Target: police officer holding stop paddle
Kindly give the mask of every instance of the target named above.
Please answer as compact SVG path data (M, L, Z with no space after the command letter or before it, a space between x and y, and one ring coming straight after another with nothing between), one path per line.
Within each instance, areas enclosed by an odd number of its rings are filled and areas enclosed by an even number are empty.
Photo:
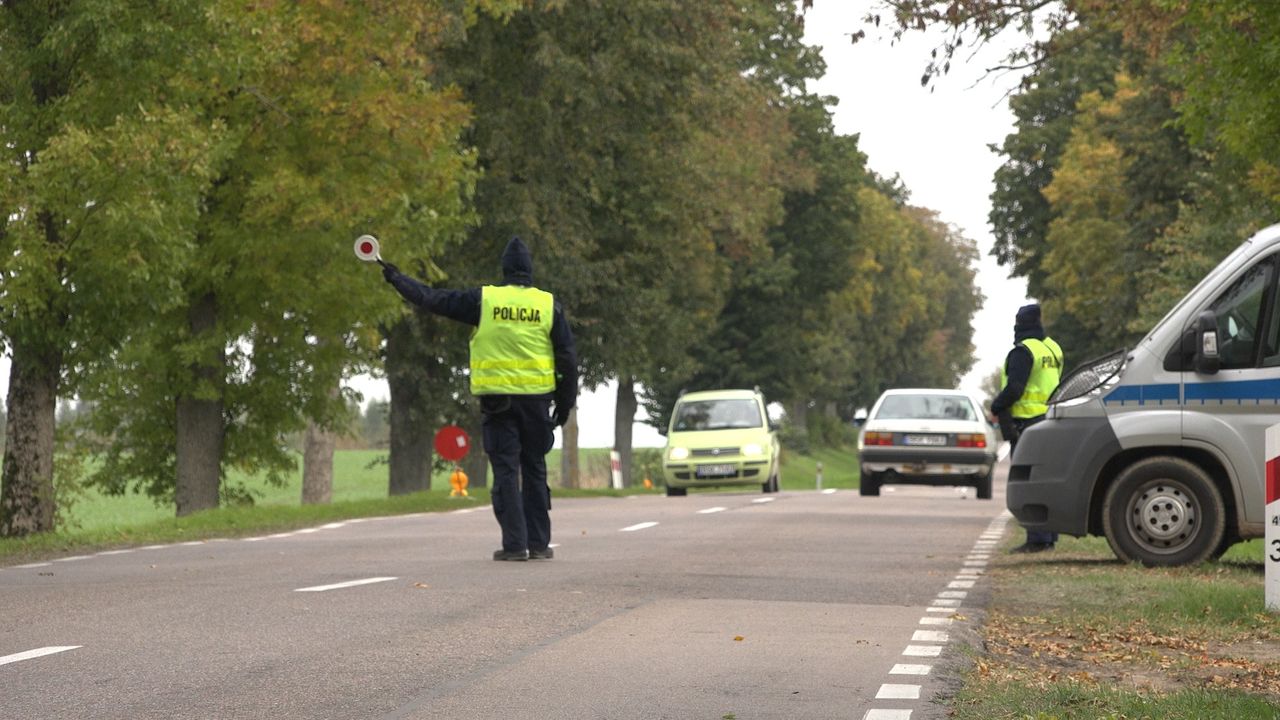
M483 415L483 445L493 471L492 506L502 531L502 547L493 553L493 560L514 561L552 558L550 512L551 505L545 458L554 443L554 427L565 425L576 402L578 380L574 340L566 315L551 293L533 287L533 265L530 249L518 238L511 239L502 255L503 284L463 290L434 289L401 273L396 266L378 259L376 244L365 254L357 243L357 255L380 261L385 278L405 299L428 311L475 327L470 340L470 391L480 398Z

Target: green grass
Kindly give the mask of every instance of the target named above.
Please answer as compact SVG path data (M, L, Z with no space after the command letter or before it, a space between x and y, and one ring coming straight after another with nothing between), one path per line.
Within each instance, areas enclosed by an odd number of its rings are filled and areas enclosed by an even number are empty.
M983 629L984 648L951 705L958 720L1091 720L1280 718L1280 618L1264 609L1263 544L1259 539L1235 545L1220 561L1190 568L1146 568L1118 563L1103 538L1063 538L1054 552L1032 556L1000 555L990 568L992 600ZM1006 543L1006 549L1022 539L1015 530Z
M1130 691L1098 686L1088 682L1068 680L1041 684L1016 682L985 684L979 698L968 685L955 700L958 711L953 717L961 719L978 718L985 720L1257 720L1280 718L1280 710L1264 699L1241 692L1189 689L1166 693Z
M332 503L318 506L301 506L301 472L294 472L283 486L271 486L260 478L231 473L225 484L247 489L255 499L252 506L227 507L175 519L172 505L158 506L144 495L105 496L91 489L62 510L66 521L59 531L22 539L0 539L0 563L13 564L57 556L121 547L223 537L237 537L290 530L348 518L440 511L489 504L488 490L474 486L468 498L449 498L448 472L433 475L431 491L389 498L385 450L352 450L335 452ZM824 487L856 487L856 454L848 451L823 451L813 458L785 452L782 473L784 489L813 489L815 462L824 462ZM571 490L559 487L560 450L553 450L546 459L555 497L600 497L665 492L660 484L648 489L641 486L619 490L603 488ZM585 474L602 479L608 471L608 449L582 449L579 463Z
M853 447L846 448L819 448L811 455L803 455L783 450L783 464L781 474L781 488L788 490L813 490L816 486L817 463L821 463L823 467L822 488L855 489L859 487L859 474L857 452Z

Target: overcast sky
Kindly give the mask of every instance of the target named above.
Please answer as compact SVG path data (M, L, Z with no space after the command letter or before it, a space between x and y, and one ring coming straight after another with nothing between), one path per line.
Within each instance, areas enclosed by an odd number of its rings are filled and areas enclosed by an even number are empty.
M871 169L885 176L900 175L911 194L911 203L938 211L943 221L959 226L963 234L977 243L981 256L977 283L987 300L973 322L977 359L974 369L961 382L961 388L977 392L984 377L1000 365L1011 344L1015 308L1026 302L1024 280L1009 280L1006 269L997 265L989 254L993 241L987 223L993 174L1001 159L987 145L1000 143L1012 130L1012 116L1003 97L1018 80L1008 74L984 79L985 69L998 63L1004 52L998 47L986 48L966 63L967 55L957 58L949 75L940 79L931 92L918 82L938 36L914 34L895 47L870 28L866 39L854 45L848 37L858 29L872 0L818 0L806 16L806 42L822 47L828 73L811 90L841 99L835 110L836 130L842 134L857 134ZM605 448L613 443L613 387L594 393L584 392L579 402L580 446ZM635 425L636 446L661 446L664 441L649 425ZM369 397L386 397L385 383L364 380L355 384ZM0 394L8 387L8 358L0 360Z

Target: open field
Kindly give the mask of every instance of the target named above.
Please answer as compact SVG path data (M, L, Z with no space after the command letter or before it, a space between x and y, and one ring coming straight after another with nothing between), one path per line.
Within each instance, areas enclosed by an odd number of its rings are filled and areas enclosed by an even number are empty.
M252 506L228 507L175 519L172 505L158 505L144 495L105 496L95 490L84 491L61 511L66 522L57 533L21 539L0 539L0 562L8 564L47 557L123 546L151 544L216 537L233 537L288 530L347 518L449 510L489 504L488 489L473 486L467 498L449 498L448 472L434 474L431 491L389 498L385 450L347 450L335 452L333 500L329 505L300 506L301 471L293 472L283 486L271 486L262 479L231 473L226 485L245 488L255 499ZM813 489L817 462L824 463L824 487L857 488L856 452L829 448L812 457L784 452L782 478L783 489ZM639 484L644 474L637 472L637 486L621 490L605 489L609 464L607 449L593 448L580 451L585 490L559 488L560 450L553 450L548 457L549 477L555 497L592 496L664 492L660 482L648 489ZM712 488L693 492L718 492Z

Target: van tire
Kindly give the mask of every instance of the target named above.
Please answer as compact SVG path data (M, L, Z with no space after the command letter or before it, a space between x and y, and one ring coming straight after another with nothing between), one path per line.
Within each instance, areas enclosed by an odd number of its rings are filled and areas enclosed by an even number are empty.
M1102 511L1104 534L1117 557L1126 562L1138 562L1148 567L1196 565L1212 559L1221 546L1225 532L1226 509L1220 491L1206 472L1198 466L1181 458L1159 456L1138 461L1123 470L1106 491Z

